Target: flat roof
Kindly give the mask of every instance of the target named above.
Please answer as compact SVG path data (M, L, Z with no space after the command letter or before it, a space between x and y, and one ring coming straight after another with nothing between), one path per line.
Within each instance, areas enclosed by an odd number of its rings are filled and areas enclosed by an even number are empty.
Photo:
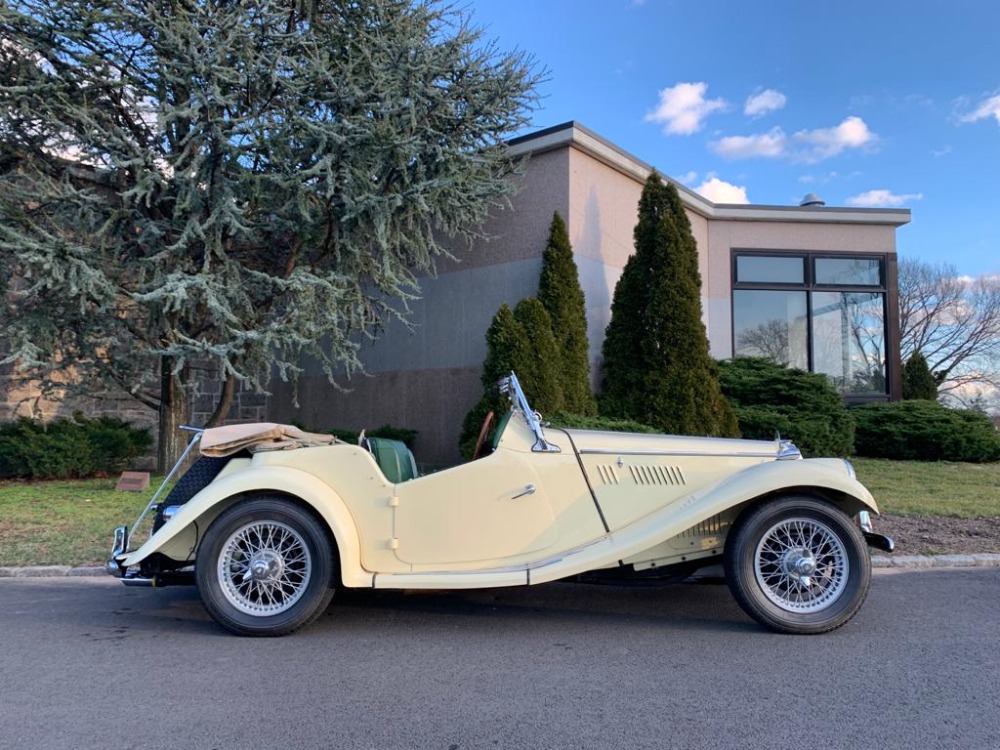
M661 170L656 170L677 188L685 207L698 214L715 220L768 221L871 224L900 226L911 222L910 209L901 209L745 204L718 204L707 199L671 178ZM570 121L565 123L512 139L507 143L512 156L537 154L562 148L572 147L582 151L610 167L643 183L654 167L643 161L577 122Z

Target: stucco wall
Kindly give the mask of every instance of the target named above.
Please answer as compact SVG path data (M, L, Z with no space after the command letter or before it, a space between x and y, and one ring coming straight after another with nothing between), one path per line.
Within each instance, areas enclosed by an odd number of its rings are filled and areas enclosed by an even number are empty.
M454 242L450 247L456 258L439 263L437 276L421 278L421 298L411 304L410 327L392 320L376 341L362 343L361 356L368 374L341 381L345 391L335 389L314 363L307 363L298 385L298 407L290 384L273 383L268 418L278 421L294 421L312 429L340 428L371 429L387 424L419 430L415 454L424 469L438 469L459 461L458 438L464 416L481 394L480 371L486 352L485 334L495 313L504 302L510 306L537 293L542 259L554 211L569 215L569 151L563 149L532 156L525 166L526 176L518 179L522 188L507 207L498 207L482 228L487 237L470 248Z

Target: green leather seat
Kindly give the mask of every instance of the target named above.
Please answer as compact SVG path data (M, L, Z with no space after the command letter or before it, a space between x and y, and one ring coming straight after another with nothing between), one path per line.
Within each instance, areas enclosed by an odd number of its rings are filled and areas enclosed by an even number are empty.
M366 438L367 444L382 472L389 481L395 484L407 481L417 477L418 473L415 461L412 453L402 441L376 437Z

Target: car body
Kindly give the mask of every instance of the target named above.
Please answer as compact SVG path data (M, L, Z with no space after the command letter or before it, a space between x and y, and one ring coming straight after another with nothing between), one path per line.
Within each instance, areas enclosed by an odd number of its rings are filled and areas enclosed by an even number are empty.
M462 589L530 585L565 579L610 580L627 577L663 581L721 561L736 599L749 614L770 629L795 633L823 632L840 626L856 613L867 593L871 572L867 542L891 550L891 541L872 532L869 519L877 504L843 459L804 459L791 443L547 428L531 408L514 373L502 382L511 407L497 425L483 424L476 460L420 477L411 453L401 442L372 439L354 445L276 425L212 429L194 436L204 455L160 503L155 495L146 512L155 515L151 536L135 550L130 547L142 522L118 529L108 570L130 585L152 585L195 580L209 613L223 626L242 635L283 635L304 626L323 612L337 588L408 589Z

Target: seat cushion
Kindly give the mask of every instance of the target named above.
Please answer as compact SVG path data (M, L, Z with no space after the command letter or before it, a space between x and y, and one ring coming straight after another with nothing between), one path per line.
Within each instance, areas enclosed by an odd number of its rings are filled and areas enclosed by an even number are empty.
M418 476L416 464L412 453L402 441L376 437L368 437L367 442L369 447L386 479L395 484L407 481Z

